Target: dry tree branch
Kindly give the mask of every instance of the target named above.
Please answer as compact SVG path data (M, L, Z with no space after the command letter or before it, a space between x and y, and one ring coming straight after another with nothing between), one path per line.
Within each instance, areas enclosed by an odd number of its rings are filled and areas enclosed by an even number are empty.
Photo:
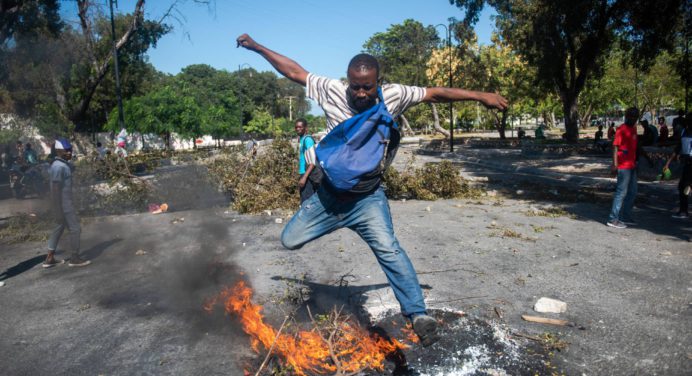
M269 349L267 354L259 368L255 374L255 376L259 376L261 372L266 365L277 341L280 336L283 329L286 323L290 316L286 314L285 318L277 332L277 333Z

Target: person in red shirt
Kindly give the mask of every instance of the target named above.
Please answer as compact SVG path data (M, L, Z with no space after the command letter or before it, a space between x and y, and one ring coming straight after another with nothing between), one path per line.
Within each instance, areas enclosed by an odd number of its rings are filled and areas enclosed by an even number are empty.
M637 152L637 133L636 126L639 116L639 110L634 107L626 109L625 118L625 122L617 128L613 144L613 164L610 169L617 174L617 182L616 189L610 214L606 224L611 227L618 228L626 228L628 223L634 225L631 214L637 192L637 172L636 168Z

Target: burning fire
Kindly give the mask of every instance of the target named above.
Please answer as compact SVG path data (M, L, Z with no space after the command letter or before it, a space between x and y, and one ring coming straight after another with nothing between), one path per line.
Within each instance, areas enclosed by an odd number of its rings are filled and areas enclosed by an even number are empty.
M309 331L303 331L293 334L279 333L272 327L264 322L261 312L262 307L251 302L252 290L241 281L231 288L226 288L218 295L208 301L204 306L204 310L211 311L216 304L222 303L227 313L238 316L245 332L251 337L251 345L254 351L259 353L261 344L264 349L270 349L284 359L286 364L290 365L297 375L334 373L339 374L351 373L366 369L382 370L385 356L399 349L408 347L395 339L389 340L376 336L372 336L360 326L342 318L335 312L324 322Z

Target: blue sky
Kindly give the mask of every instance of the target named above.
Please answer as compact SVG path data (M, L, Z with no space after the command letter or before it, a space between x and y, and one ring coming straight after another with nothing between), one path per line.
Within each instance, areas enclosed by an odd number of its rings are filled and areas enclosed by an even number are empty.
M247 64L260 71L274 69L255 53L235 47L235 38L243 33L247 33L260 43L297 61L306 69L317 74L338 78L344 75L346 66L351 57L360 52L365 41L375 33L386 31L388 27L410 18L427 25L445 23L449 17L463 18L463 13L446 0L360 0L340 1L318 0L257 0L245 1L217 0L209 7L188 0L179 8L185 19L182 25L173 20L168 21L175 29L162 38L155 49L149 51L150 62L160 71L175 74L189 64L208 64L218 69L235 70L241 65ZM486 9L476 27L480 42L488 44L494 23L490 20L491 11ZM149 18L159 19L173 0L150 0L145 2L145 15ZM135 0L119 0L117 12L132 12ZM63 2L63 12L66 16L76 18L74 2ZM438 33L444 38L444 28L438 26Z
M162 38L155 49L149 51L150 62L160 71L175 74L189 64L207 64L217 69L236 70L241 64L245 69L248 65L259 71L274 70L269 64L256 54L241 48L236 48L235 39L243 33L247 33L259 43L295 60L307 70L316 74L337 78L344 76L347 63L351 57L360 52L365 41L375 33L386 31L391 25L401 23L406 19L414 19L425 25L446 24L449 17L463 18L463 13L446 0L359 0L341 1L319 0L253 0L247 1L217 0L209 7L188 0L178 8L184 18L181 24L172 19L167 22L175 28L172 32ZM476 27L480 43L488 43L495 23L491 21L491 10L485 9ZM145 3L146 18L159 19L173 0L150 0ZM135 0L119 0L117 12L133 12ZM76 18L75 3L65 1L62 12L67 17ZM444 27L437 27L439 35L445 37ZM106 4L108 0L99 0Z

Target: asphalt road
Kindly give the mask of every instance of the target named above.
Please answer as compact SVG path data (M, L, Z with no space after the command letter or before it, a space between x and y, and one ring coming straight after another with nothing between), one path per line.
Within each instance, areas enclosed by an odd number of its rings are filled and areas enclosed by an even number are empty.
M278 240L283 224L276 223L277 216L244 216L216 207L199 210L175 211L161 215L141 214L92 218L83 220L83 251L93 265L77 269L62 265L44 271L40 266L45 244L1 245L0 278L6 285L0 288L0 370L9 375L128 375L133 374L240 375L244 367L257 360L236 320L217 310L210 314L201 309L206 299L241 278L251 283L257 302L264 305L267 321L279 327L286 305L298 287L315 309L326 311L339 304L377 319L395 312L397 304L368 247L350 230L340 230L294 251L283 250ZM498 325L505 333L520 332L533 336L551 332L570 345L552 356L552 363L568 375L639 374L684 375L692 368L692 244L690 240L692 221L671 220L669 208L643 203L634 213L641 225L621 231L604 226L609 204L600 201L560 203L573 216L545 217L526 214L556 203L514 197L477 200L390 201L396 233L416 267L430 308L466 313L468 318ZM567 301L568 312L545 316L569 320L587 329L555 327L521 321L521 314L533 314L534 301L543 296ZM521 350L530 346L531 340L513 339ZM544 191L544 184L528 185L526 198L529 190Z

